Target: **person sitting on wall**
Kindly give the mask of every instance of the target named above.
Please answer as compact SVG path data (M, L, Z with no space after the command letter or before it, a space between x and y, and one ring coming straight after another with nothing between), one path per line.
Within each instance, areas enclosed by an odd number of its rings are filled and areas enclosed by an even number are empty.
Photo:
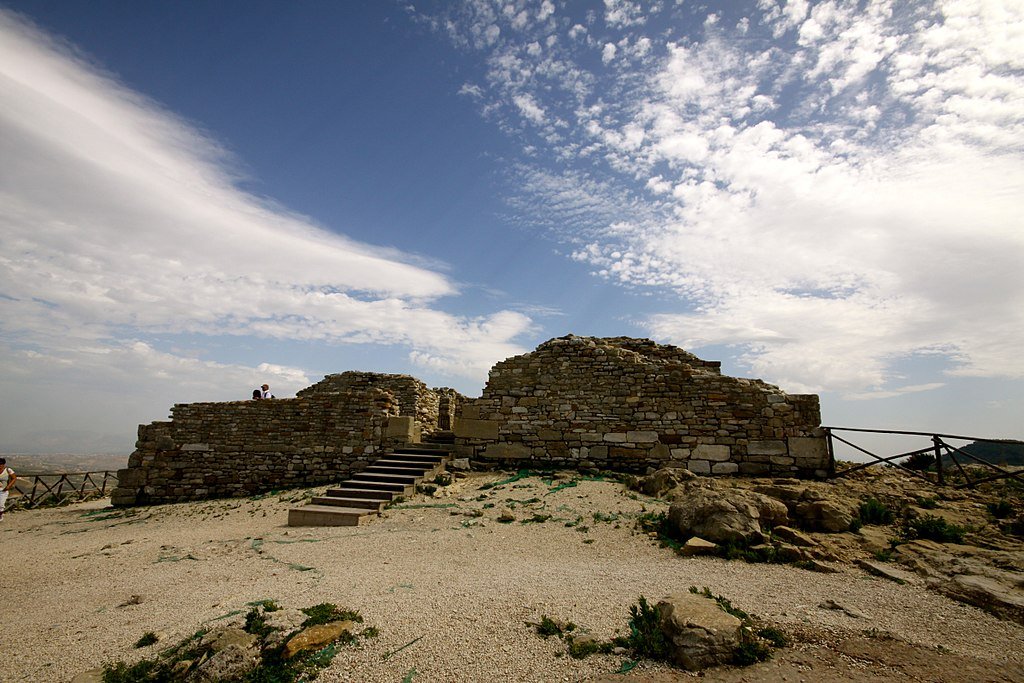
M270 393L268 384L263 384L261 388L262 388L261 397L263 399L268 399L275 397Z
M262 394L262 390L259 388L253 390L252 395L252 399L255 400L259 400L263 398Z

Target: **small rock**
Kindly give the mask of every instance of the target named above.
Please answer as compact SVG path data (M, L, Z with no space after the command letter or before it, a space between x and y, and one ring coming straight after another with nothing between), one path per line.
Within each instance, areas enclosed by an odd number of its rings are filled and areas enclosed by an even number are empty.
M846 607L830 599L819 604L819 608L831 610L840 611L853 618L864 619L870 619L870 617L863 613L851 608Z
M219 652L233 645L237 645L243 649L247 649L253 646L258 640L258 636L249 633L240 628L234 627L227 627L214 630L204 635L201 641L201 645L208 648L214 652Z
M782 540L794 545L804 547L811 547L817 545L817 542L804 533L787 526L778 526L771 531L774 535Z
M687 540L680 550L680 554L684 556L691 556L713 554L718 549L718 545L699 537L694 536Z
M319 649L339 638L345 633L351 634L356 627L356 623L352 621L338 621L309 627L292 637L285 646L284 659L290 659L300 652Z
M118 607L123 607L142 604L144 598L140 595L131 595L128 600L118 605Z
M189 682L202 683L221 683L222 681L239 680L246 674L255 669L258 663L258 654L255 650L247 648L237 644L230 644L215 654L198 668L189 678Z
M903 584L911 582L915 580L915 575L910 572L886 565L882 563L859 559L855 563L869 573L878 576Z

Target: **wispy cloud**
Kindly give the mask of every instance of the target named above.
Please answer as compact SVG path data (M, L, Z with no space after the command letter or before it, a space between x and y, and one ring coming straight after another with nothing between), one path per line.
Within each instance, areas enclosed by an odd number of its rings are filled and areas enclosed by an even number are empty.
M73 367L81 382L111 382L127 367L136 378L172 375L179 386L194 382L227 385L257 375L274 378L294 390L309 379L301 369L267 365L245 368L175 356L152 346L154 335L236 336L276 340L398 344L442 371L482 379L492 363L522 349L512 341L531 327L528 316L505 310L475 318L457 317L435 307L437 299L459 293L452 280L407 254L355 242L304 217L239 190L232 160L214 141L114 79L12 13L0 10L0 265L0 324L7 370L46 365L48 375Z
M920 353L944 355L954 375L1024 378L1020 341L1024 334L1024 235L1019 220L1024 194L1024 6L947 0L930 3L761 1L700 17L687 3L641 4L608 0L603 14L571 15L562 12L512 28L499 4L478 0L448 12L445 25L458 44L482 51L488 68L478 96L482 110L531 152L510 201L523 217L573 245L573 258L593 265L595 275L630 286L678 293L678 305L641 323L656 337L686 346L736 344L752 371L790 387L858 393L907 391L889 388L901 360ZM482 6L490 7L496 38L485 46L476 40ZM516 101L534 102L549 123L544 127Z

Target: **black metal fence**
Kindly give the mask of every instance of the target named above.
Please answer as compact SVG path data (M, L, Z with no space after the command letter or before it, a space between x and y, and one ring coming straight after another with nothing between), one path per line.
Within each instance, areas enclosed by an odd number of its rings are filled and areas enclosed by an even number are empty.
M109 490L117 486L117 471L94 471L90 472L50 474L19 474L7 503L9 507L21 507L30 508L42 506L60 505L106 495Z
M947 484L947 470L952 467L964 482L955 484L955 488L971 488L980 483L1012 477L1024 483L1024 472L1008 470L950 443L949 440L1002 444L1024 445L1022 441L908 431L830 427L824 427L833 477L842 477L874 465L883 464L895 467L911 475L942 486ZM835 432L897 435L927 438L930 442L922 447L883 457L852 441L853 436L841 436ZM844 444L870 457L874 460L837 470L835 453L836 442ZM935 470L924 470L908 467L906 461L929 456ZM963 465L982 465L982 475L975 470L974 474Z

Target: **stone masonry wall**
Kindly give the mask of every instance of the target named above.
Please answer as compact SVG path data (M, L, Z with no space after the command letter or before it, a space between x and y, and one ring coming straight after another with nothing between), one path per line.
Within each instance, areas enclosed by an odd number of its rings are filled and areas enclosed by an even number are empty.
M830 462L821 430L817 395L790 395L763 381L722 376L717 362L704 361L679 348L631 338L587 338L571 336L542 343L535 351L496 364L481 398L464 402L454 425L458 455L509 466L594 467L639 472L651 467L685 467L699 474L772 474L825 476Z
M323 484L340 480L368 466L379 453L389 418L399 414L399 402L392 392L369 386L339 388L336 392L306 392L301 398L219 403L176 404L172 409L172 420L141 425L135 452L130 456L127 469L119 470L119 487L112 492L112 503L118 506L244 496L275 489Z
M422 430L427 433L436 431L438 427L439 399L438 394L421 381L409 375L350 371L342 373L327 375L323 380L296 393L300 398L317 394L333 394L371 389L381 389L392 393L397 401L399 415L411 417L418 421Z

